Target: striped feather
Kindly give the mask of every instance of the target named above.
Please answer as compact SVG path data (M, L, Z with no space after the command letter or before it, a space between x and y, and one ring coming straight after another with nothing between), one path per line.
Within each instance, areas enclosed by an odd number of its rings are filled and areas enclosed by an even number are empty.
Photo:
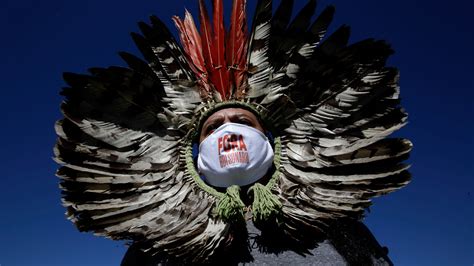
M201 33L197 30L191 15L186 11L184 19L173 18L180 32L182 49L163 23L155 17L151 17L151 24L139 23L141 34L132 33L132 37L145 60L124 52L119 53L129 67L92 68L89 75L65 73L64 78L68 85L61 94L66 97L61 109L65 117L55 125L58 138L54 151L55 159L62 167L57 171L68 217L79 229L114 239L132 239L144 250L153 254L164 254L181 258L187 263L204 263L231 241L231 225L213 217L213 208L217 202L216 198L199 188L186 169L185 150L186 141L201 112L208 110L206 104L229 100L241 100L257 106L272 132L282 140L280 174L272 191L282 204L282 212L278 219L279 229L293 240L301 241L325 232L336 219L361 219L374 198L392 192L408 184L410 177L406 161L413 146L407 139L387 138L407 123L407 115L400 105L399 77L398 70L386 66L387 59L393 52L387 43L371 39L349 44L350 28L344 25L329 36L325 37L335 9L330 6L314 19L316 1L310 0L292 20L293 0L283 0L272 17L272 0L258 0L249 39L246 34L245 0L234 0L229 33L224 30L222 1L213 0L213 22L211 26L203 0L200 0Z
M253 19L251 34L249 40L248 61L248 82L249 88L248 97L251 98L259 96L265 94L265 87L269 80L271 71L271 66L269 60L269 47L271 26L272 8L272 0L259 0L257 3L256 12Z

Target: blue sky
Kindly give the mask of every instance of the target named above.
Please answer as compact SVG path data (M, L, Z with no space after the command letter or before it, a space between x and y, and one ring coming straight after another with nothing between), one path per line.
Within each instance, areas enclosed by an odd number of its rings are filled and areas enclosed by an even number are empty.
M83 73L92 66L124 65L117 55L117 51L129 51L138 54L128 33L139 30L135 23L155 14L171 25L171 16L175 14L183 15L184 6L195 12L197 1L102 0L62 1L4 0L1 4L0 15L1 39L0 46L2 93L0 137L3 141L0 154L2 169L0 193L0 265L118 265L126 249L123 244L78 232L65 217L61 206L58 179L53 175L58 166L52 161L52 148L56 138L53 128L54 122L61 117L59 110L61 99L59 92L64 83L61 76L64 71ZM369 37L389 40L397 53L388 62L401 70L402 104L410 114L410 123L396 134L410 139L415 143L411 158L413 181L407 188L376 200L365 222L381 244L389 248L389 255L396 265L472 265L474 261L474 211L473 131L474 62L473 53L472 12L474 4L467 0L439 1L361 1L321 0L319 7L331 4L336 5L336 15L331 30L344 23L352 26L352 42ZM253 12L254 1L249 1L249 12ZM304 1L296 1L300 7Z

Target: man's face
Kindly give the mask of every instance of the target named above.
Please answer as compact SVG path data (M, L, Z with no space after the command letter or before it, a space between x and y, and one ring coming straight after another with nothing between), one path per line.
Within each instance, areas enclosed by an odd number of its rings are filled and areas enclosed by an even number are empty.
M213 114L207 118L203 125L201 129L199 142L201 142L208 136L213 133L215 129L228 122L243 124L254 128L264 133L264 130L257 117L251 112L247 110L240 108L227 108L218 111Z

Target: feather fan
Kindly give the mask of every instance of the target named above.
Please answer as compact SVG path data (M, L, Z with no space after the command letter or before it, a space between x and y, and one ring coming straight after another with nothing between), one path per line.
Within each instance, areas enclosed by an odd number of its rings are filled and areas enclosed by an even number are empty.
M131 34L144 59L124 52L119 53L129 67L91 68L89 74L63 74L68 86L61 91L65 99L61 106L64 117L55 126L58 138L54 151L56 160L62 167L57 171L68 217L79 229L114 239L127 239L138 243L150 253L165 253L189 263L208 262L232 240L233 224L213 212L221 202L221 194L212 193L193 175L194 163L189 157L192 136L197 135L201 116L220 104L239 102L261 112L261 117L281 144L277 151L276 178L270 192L281 205L277 228L286 235L298 241L325 232L332 222L342 218L361 219L374 198L401 188L411 180L406 160L412 147L410 140L388 137L407 123L407 114L400 105L397 69L386 66L387 59L393 52L388 43L371 39L349 44L350 29L344 25L325 38L334 13L334 7L327 7L314 19L316 1L310 0L292 20L293 0L283 0L272 16L272 0L258 0L251 32L247 33L245 0L233 0L229 31L225 30L222 1L214 0L212 25L203 0L199 0L200 33L187 10L183 19L174 17L181 41L181 47L163 23L152 15L150 24L139 22L140 33Z

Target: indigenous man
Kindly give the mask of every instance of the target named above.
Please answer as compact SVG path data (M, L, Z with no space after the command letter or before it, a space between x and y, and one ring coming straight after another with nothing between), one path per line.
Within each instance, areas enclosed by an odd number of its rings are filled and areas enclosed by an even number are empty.
M114 239L127 239L132 243L122 265L142 265L208 263L328 264L381 265L391 264L385 251L360 221L372 198L397 190L409 182L408 166L402 163L407 157L412 146L408 140L387 137L406 123L407 115L400 106L397 69L384 65L392 50L385 42L369 39L348 45L349 31L345 25L328 37L324 37L335 10L328 6L313 22L316 2L311 1L291 20L293 1L283 0L273 15L271 0L258 0L250 34L247 30L245 0L234 0L228 31L224 26L222 1L214 0L212 24L202 0L199 3L200 33L188 11L183 19L173 17L179 31L181 46L158 18L151 16L151 24L139 23L142 34L131 34L145 61L127 53L120 53L129 67L92 68L89 75L65 73L64 77L69 86L62 93L66 98L62 108L64 118L55 125L59 138L55 150L56 160L63 166L58 170L67 214L79 229Z

